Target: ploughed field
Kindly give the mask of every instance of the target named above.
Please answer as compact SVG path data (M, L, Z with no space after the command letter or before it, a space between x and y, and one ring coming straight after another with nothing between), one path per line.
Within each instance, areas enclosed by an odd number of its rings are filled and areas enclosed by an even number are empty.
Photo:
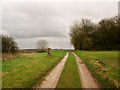
M118 87L118 83L120 87L119 81L120 79L120 70L119 70L120 68L118 64L120 64L120 61L118 61L118 51L75 51L75 52L83 61L91 72L91 73L96 79L99 83L100 83L101 87L107 87L109 88L114 87Z
M46 75L53 69L55 65L59 63L66 53L65 51L52 51L52 55L50 56L47 55L47 53L36 53L23 55L21 58L21 56L19 57L14 58L16 59L7 60L2 62L2 87L5 88L11 88L28 87L32 87L35 83L36 85L37 81L42 80L42 77Z

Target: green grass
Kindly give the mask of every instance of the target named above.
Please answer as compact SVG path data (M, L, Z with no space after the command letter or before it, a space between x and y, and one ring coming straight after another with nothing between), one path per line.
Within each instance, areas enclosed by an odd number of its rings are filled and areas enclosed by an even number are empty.
M47 56L47 54L45 53L35 53L35 54L31 56L27 56L19 57L13 60L3 61L2 66L2 87L5 88L15 88L28 87L32 87L35 83L36 85L37 81L41 80L43 76L47 75L52 68L63 58L66 52L64 51L53 51L52 54L52 56Z
M94 77L99 81L101 86L105 88L107 87L109 88L113 87L117 87L118 81L118 74L120 74L120 72L118 66L118 52L116 51L75 51L75 53L79 55L85 63L90 71L91 71Z
M70 51L69 56L64 68L59 80L57 84L57 87L55 88L80 88L80 81L78 71L76 62L75 58L71 52Z

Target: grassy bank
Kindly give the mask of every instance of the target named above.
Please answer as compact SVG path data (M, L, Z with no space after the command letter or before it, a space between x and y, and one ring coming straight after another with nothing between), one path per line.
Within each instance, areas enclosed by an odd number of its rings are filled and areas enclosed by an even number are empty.
M78 71L76 62L75 58L71 52L70 51L69 56L64 68L59 80L57 84L57 87L55 88L80 88L80 81Z
M76 54L80 56L87 66L88 68L92 73L95 78L100 82L101 86L105 88L108 87L106 88L111 88L118 87L118 74L120 74L120 72L117 70L119 70L118 65L119 61L118 63L118 53L117 51L75 51Z
M16 58L13 60L11 60L3 61L2 65L3 83L2 81L3 88L11 88L32 87L39 79L40 81L42 77L48 74L49 71L63 58L66 52L64 51L53 51L52 54L52 56L47 56L47 54L45 53L34 53L34 54L21 57Z

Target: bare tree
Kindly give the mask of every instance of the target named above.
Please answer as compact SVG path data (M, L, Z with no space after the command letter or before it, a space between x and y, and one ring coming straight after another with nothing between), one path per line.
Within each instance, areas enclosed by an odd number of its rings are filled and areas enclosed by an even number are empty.
M43 52L47 50L48 46L48 42L45 40L39 40L37 43L37 49L41 52Z

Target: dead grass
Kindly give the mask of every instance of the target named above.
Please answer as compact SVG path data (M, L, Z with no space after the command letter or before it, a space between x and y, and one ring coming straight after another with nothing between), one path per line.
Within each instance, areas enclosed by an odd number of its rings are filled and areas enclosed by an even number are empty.
M4 61L16 58L16 57L20 55L17 54L7 53L3 53L2 56L2 60Z
M92 73L92 74L99 82L103 88L118 88L120 86L119 81L119 76L120 74L118 64L119 64L118 57L118 52L116 51L76 51L76 52L82 59Z
M18 58L24 56L32 57L34 54L35 53L13 53L15 54L11 53L3 53L1 58L2 58L3 61L10 60L15 60L13 59Z

